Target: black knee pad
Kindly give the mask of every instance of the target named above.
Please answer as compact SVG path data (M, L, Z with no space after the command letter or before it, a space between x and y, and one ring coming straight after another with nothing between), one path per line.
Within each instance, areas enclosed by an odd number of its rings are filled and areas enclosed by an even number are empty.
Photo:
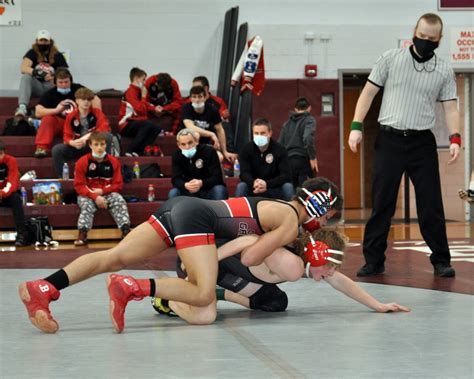
M288 298L285 292L280 289L277 285L273 284L267 284L262 286L258 291L249 298L250 302L250 309L256 309L268 312L280 312L285 311L288 305Z

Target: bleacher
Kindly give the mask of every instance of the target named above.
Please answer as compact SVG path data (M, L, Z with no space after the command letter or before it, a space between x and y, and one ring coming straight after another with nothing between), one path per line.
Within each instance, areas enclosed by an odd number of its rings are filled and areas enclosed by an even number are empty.
M123 195L137 197L144 200L139 202L129 202L128 207L133 227L146 220L159 205L166 200L168 192L172 187L170 178L171 174L171 154L176 148L176 141L174 136L158 136L154 143L161 147L164 156L123 157L119 158L122 164L126 164L131 168L136 160L141 165L152 163L158 163L165 178L136 179L124 184ZM56 179L52 158L37 159L32 156L35 150L34 137L23 137L3 136L5 121L13 115L17 104L17 98L4 98L0 99L0 138L7 144L7 153L16 157L21 175L30 170L35 170L38 179ZM76 204L62 204L60 205L29 205L24 208L26 217L32 217L41 215L48 216L50 224L55 228L76 229L79 210ZM120 102L119 98L102 98L102 107L104 112L108 117L113 131L117 131L117 118ZM99 210L96 214L94 221L94 227L107 228L116 228L115 223L107 210ZM14 226L11 210L7 208L0 208L0 230L13 230ZM73 179L66 181L61 180L63 194L74 192ZM226 182L230 196L234 194L238 178L227 178ZM27 191L29 203L31 202L33 181L22 181L19 186L24 186ZM147 197L149 184L153 184L155 191L155 202L146 201ZM122 138L122 151L124 151L131 140L127 138ZM69 163L71 178L74 171L74 163ZM61 143L60 138L54 143Z

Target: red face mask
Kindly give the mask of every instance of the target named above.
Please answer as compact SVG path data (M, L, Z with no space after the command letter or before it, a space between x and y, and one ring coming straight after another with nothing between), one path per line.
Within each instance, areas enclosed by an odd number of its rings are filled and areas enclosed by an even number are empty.
M302 224L303 229L311 233L312 232L317 230L321 228L321 225L319 221L316 217L313 217L309 219L309 220Z

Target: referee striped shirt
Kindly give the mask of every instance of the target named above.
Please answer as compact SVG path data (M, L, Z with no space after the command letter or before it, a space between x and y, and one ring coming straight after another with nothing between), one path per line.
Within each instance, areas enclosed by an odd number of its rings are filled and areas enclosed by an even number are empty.
M433 128L435 124L435 107L436 101L442 101L457 100L455 77L452 68L444 61L435 55L427 61L421 62L415 60L409 48L388 50L378 59L368 78L369 82L384 89L383 98L378 120L380 124L403 130L409 129L416 130L424 130Z

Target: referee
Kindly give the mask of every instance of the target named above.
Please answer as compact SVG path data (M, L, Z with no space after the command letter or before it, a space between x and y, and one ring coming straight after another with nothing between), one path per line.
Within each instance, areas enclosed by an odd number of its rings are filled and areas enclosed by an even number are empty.
M369 276L384 273L385 252L391 221L395 211L397 196L402 175L406 171L414 185L420 230L423 237L432 252L430 260L434 268L434 275L442 277L455 277L455 271L450 265L450 254L447 238L441 191L436 140L431 131L435 124L435 102L440 101L443 106L450 135L450 164L456 161L460 153L461 139L459 132L460 117L457 108L456 84L453 70L434 53L442 36L443 22L437 14L427 13L420 17L414 30L413 45L409 48L393 49L386 52L378 59L358 100L348 142L352 151L357 152L357 145L362 141L362 123L375 96L381 88L384 88L382 104L379 116L380 130L375 143L375 151L372 194L373 209L371 216L366 225L363 246L363 251L366 263L357 273L357 276Z

